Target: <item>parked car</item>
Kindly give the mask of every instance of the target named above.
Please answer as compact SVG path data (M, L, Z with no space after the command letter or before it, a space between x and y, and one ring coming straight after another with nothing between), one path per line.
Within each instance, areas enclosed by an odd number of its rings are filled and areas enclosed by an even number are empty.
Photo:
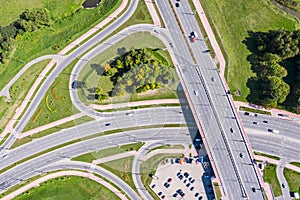
M154 183L151 187L151 188L155 188L156 186Z
M198 191L196 194L195 192L195 197L198 197L199 195Z
M158 196L161 196L162 194L162 192L160 192L159 191Z
M192 184L188 183L187 182L186 187L188 187Z
M194 187L192 187L191 186L190 191L193 191L194 189Z
M163 195L162 194L161 199L165 199L165 195Z
M105 126L110 126L111 124L110 123L106 123Z
M189 173L185 172L184 175L187 179L189 175Z
M172 180L172 178L168 178L167 182L171 182Z

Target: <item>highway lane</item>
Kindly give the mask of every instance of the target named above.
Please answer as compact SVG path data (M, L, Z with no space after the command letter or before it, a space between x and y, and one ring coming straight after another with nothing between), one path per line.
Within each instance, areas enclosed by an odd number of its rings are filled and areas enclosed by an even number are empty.
M58 161L67 160L72 157L86 153L96 151L107 148L114 147L121 145L133 143L141 141L147 142L148 141L158 141L162 144L191 144L191 138L187 134L189 130L185 127L181 128L166 128L162 129L158 132L154 129L141 130L131 131L124 133L113 134L99 137L83 141L64 147L40 156L23 163L5 172L0 175L0 185L4 183L8 187L0 188L1 190L5 190L23 180L27 179L32 176L42 173L41 168ZM153 132L158 133L153 136Z
M10 148L16 139L19 133L21 133L24 128L36 110L40 102L47 91L56 78L63 70L69 64L75 59L77 58L97 43L102 40L114 31L131 17L137 7L138 1L136 0L131 0L129 6L125 12L118 18L104 29L75 50L67 56L65 58L50 74L43 83L33 99L32 99L31 103L24 114L22 118L17 125L14 132L10 135L1 147L4 148Z
M206 138L208 143L208 147L212 153L212 158L216 164L218 174L225 192L229 199L243 198L244 196L248 196L250 198L263 199L262 192L253 192L251 188L261 189L257 175L253 166L253 163L244 140L237 124L235 120L232 121L236 123L234 128L236 133L240 134L236 139L230 135L229 141L226 137L226 132L230 129L226 123L225 125L218 119L224 117L224 115L220 113L220 109L214 107L215 101L211 99L216 97L211 98L210 90L206 89L207 85L201 74L200 67L196 67L190 55L186 55L184 53L188 54L189 50L182 36L180 28L176 24L177 21L173 15L171 8L167 1L157 1L158 6L161 11L162 17L167 25L167 27L172 34L174 41L176 37L175 49L181 50L178 54L184 56L182 57L190 62L183 62L179 59L179 66L181 74L186 85L195 111L201 125ZM227 98L224 103L227 102L230 112L230 116L227 112L225 115L226 120L236 117L231 108ZM225 97L220 94L226 93L214 65L212 72L217 74L216 80L219 78L219 83L221 89L223 89L222 93L218 93L220 97ZM207 119L211 119L208 127L205 127ZM243 153L244 156L241 162L240 153ZM228 127L228 129L224 130L223 126ZM224 102L224 98L218 101ZM236 189L240 187L240 191ZM182 5L183 1L179 4Z
M26 157L30 156L47 149L67 142L98 133L106 131L118 129L123 130L130 127L157 125L157 132L152 132L152 135L156 135L163 127L164 124L183 124L187 123L187 119L189 124L193 125L193 117L187 113L184 117L179 111L182 109L178 108L169 107L167 108L163 108L141 109L136 114L135 112L132 116L128 116L124 113L123 115L110 118L106 118L98 121L93 121L60 131L38 139L26 144L11 150L6 150L5 156L0 158L0 170ZM190 127L190 137L194 138L196 134L196 127L194 130ZM145 138L140 136L139 140L143 140ZM110 126L106 126L109 122ZM153 112L149 112L150 109Z

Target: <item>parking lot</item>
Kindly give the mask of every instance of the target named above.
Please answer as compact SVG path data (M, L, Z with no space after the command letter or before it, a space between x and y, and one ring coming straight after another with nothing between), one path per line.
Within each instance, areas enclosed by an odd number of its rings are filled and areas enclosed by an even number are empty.
M181 164L169 161L164 164L160 164L152 181L150 186L155 193L162 199L186 199L190 200L195 199L204 199L202 200L208 199L205 191L206 187L207 192L213 194L213 191L209 176L203 176L204 172L204 169L201 163L183 163Z

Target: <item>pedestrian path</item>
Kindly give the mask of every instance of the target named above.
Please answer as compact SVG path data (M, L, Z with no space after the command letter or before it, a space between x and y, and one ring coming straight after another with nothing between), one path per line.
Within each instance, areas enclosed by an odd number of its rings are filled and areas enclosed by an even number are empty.
M150 0L145 0L146 5L152 18L154 22L154 25L157 26L161 27L161 22L154 6L154 1Z
M264 161L268 161L270 163L277 165L279 165L280 160L277 160L262 156L256 155L255 154L255 159ZM296 166L289 163L286 163L284 167L300 173L300 168Z
M113 186L112 185L101 178L90 173L78 171L59 171L61 172L52 173L43 177L33 181L17 190L2 198L2 200L10 200L28 190L34 187L37 187L42 183L51 179L64 176L77 176L91 179L101 184L105 187L107 188L117 195L120 199L125 200L127 200L126 196Z

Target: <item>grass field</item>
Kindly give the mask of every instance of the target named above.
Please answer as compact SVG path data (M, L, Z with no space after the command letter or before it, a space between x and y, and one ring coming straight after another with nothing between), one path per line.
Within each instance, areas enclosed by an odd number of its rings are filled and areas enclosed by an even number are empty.
M70 65L65 68L62 72L55 80L46 93L44 97L41 101L36 111L29 122L24 129L24 132L32 129L55 121L72 115L78 113L78 111L72 104L71 99L69 93L69 77L73 68L75 64L78 60L76 58Z
M49 200L57 200L61 199L66 200L87 200L94 199L109 200L113 200L120 199L118 196L105 187L98 183L92 180L86 178L71 176L64 176L66 177L61 177L50 180L40 184L40 186L32 189L14 198L16 200L42 200L40 199Z
M279 10L271 7L275 5L270 4L265 0L246 0L248 1L233 0L229 1L225 0L200 0L203 7L209 19L212 26L214 26L215 30L218 34L217 39L219 44L223 46L228 56L229 60L227 60L227 70L228 74L226 76L229 86L233 95L237 90L241 90L241 96L234 96L235 101L236 100L246 101L246 98L250 91L246 84L249 77L254 76L254 74L251 70L249 62L247 61L247 57L250 53L245 44L243 44L243 40L248 36L247 31L267 31L271 29L285 28L283 29L294 30L296 22L283 13L278 11Z
M294 165L300 168L300 163L298 162L291 162L290 164Z
M91 60L86 65L81 71L77 80L85 82L86 88L79 88L78 93L81 101L87 104L93 103L97 103L96 101L88 100L86 97L88 93L87 89L94 87L101 87L104 93L110 91L113 87L112 83L108 77L99 76L95 70L91 66L97 64L101 64L106 62L119 56L118 49L123 48L128 51L132 48L165 48L164 44L160 40L153 36L149 33L145 32L146 33L136 33L132 34L98 55ZM176 94L173 92L176 88L177 84L171 86L170 89L164 88L160 91L159 91L154 95L150 95L144 94L142 95L138 94L130 96L130 101L146 100L150 99L177 98ZM161 51L156 51L158 55L164 59L168 62L171 67L173 64L169 54L167 51L159 50ZM177 75L174 68L173 73L176 78Z
M284 171L284 175L287 181L289 188L290 188L290 192L295 192L300 193L300 173L298 172L296 172L292 170L285 168Z
M115 160L108 162L99 164L99 166L104 168L108 170L123 180L131 187L136 191L137 191L133 182L132 175L132 165L134 157L135 156L131 156L124 158Z
M122 0L114 0L116 3L110 7L105 7L105 3L101 4L97 9L81 9L73 14L58 21L52 24L51 27L40 30L30 33L26 33L21 37L19 37L16 44L16 48L10 61L5 65L0 64L0 76L1 80L0 85L0 90L24 65L21 61L29 62L33 59L42 55L56 53L88 30L94 25L101 21L118 7ZM64 5L71 2L71 0L63 1L65 3L59 3L62 1L53 1L43 0L50 3L54 10L55 10L62 5ZM66 10L70 11L70 10L74 9L71 4ZM102 13L100 14L99 10L101 6L104 8ZM13 7L9 9L17 8L18 7ZM45 7L45 4L40 5ZM15 0L14 0L14 2L20 2ZM53 12L49 14L56 14ZM111 10L104 10L109 9Z
M125 145L123 145L119 147L115 147L109 148L94 152L85 154L73 158L71 159L77 161L88 162L90 163L94 160L101 158L118 154L123 153L127 151L131 151L133 150L138 151L143 144L144 146L144 143L143 142L140 142L131 144Z
M276 171L276 167L278 166L270 163L269 162L269 166L264 168L264 181L270 184L272 187L275 197L282 195L281 187L279 182L277 178Z
M50 60L48 58L47 60L41 61L33 65L12 85L10 89L10 93L12 101L8 103L7 104L6 97L0 97L0 117L1 115L0 122L0 130L4 128L8 122L13 116L15 113L16 108L20 106L28 92L30 88L33 84L39 75Z

